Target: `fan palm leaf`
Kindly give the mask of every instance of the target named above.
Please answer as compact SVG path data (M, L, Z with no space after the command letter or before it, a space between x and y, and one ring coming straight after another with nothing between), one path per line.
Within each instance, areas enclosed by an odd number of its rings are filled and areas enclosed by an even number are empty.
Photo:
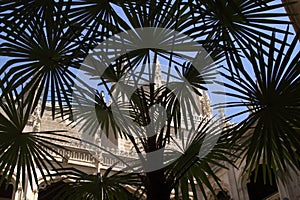
M152 0L142 2L138 1L124 2L121 6L126 16L129 21L131 27L135 28L148 27L159 27L163 28L177 30L184 23L186 23L187 18L188 18L186 14L188 6L182 4L182 1L177 0L173 1L169 0L158 1Z
M24 86L22 91L25 93L29 91L36 94L36 98L32 98L35 107L42 96L42 114L47 101L51 101L52 105L52 112L54 117L55 111L55 104L59 105L61 109L61 113L63 113L63 106L67 105L71 108L71 95L75 77L75 70L79 67L81 62L85 56L82 46L76 42L78 38L70 28L66 28L61 24L60 19L52 23L43 21L39 19L34 19L28 23L24 31L17 27L13 28L6 24L7 27L1 29L2 33L0 37L3 41L1 48L0 55L8 58L7 62L0 68L0 74L4 76L2 81L8 83L4 92Z
M219 1L189 1L192 10L190 16L194 19L195 26L186 31L186 34L195 38L210 52L212 57L218 57L220 54L233 53L239 56L237 53L242 49L255 47L257 40L266 47L270 47L268 41L271 39L270 32L275 31L283 33L283 31L279 28L275 28L273 24L286 24L291 23L287 20L285 20L281 17L288 15L284 12L279 12L278 9L283 8L284 4L273 0L262 1L242 0L223 0ZM281 42L277 38L276 41Z
M0 14L0 18L8 24L13 28L22 28L20 29L27 27L28 23L29 23L35 20L33 19L39 18L44 21L53 21L55 15L59 13L58 12L62 10L61 6L62 6L61 2L59 2L52 0L47 0L43 1L33 0L28 1L24 0L12 1L6 0L2 0L1 3Z
M267 56L264 56L261 43L257 50L258 57L250 53L253 51L244 51L251 66L246 67L238 67L239 74L234 73L233 76L223 73L223 77L229 82L224 85L232 91L225 94L239 100L226 103L226 107L240 108L240 111L229 117L239 116L248 113L247 117L239 123L239 128L233 141L240 143L244 148L244 158L246 161L246 171L250 173L255 169L258 164L262 164L264 168L264 178L267 171L270 175L272 170L276 174L278 170L282 174L288 174L288 168L290 167L294 170L299 169L299 156L297 152L300 148L299 121L300 111L299 109L300 95L299 65L300 53L297 49L299 44L297 35L290 44L287 43L288 33L286 33L282 43L278 48L276 44L275 33L273 33ZM254 76L249 75L249 71L253 72ZM238 65L237 62L232 65Z
M14 175L15 183L19 185L20 181L25 190L27 181L28 181L32 187L34 183L38 184L38 172L40 172L44 180L47 182L47 175L51 173L51 170L55 169L55 166L60 166L60 164L53 155L61 156L57 149L63 149L63 147L57 144L61 142L68 143L72 137L64 136L63 131L43 131L39 132L32 130L32 131L25 129L28 121L31 115L32 104L27 104L25 98L16 92L11 92L1 96L0 109L0 152L1 150L0 159L0 169L2 176L0 183L2 183L5 177L9 183Z
M234 165L234 161L239 157L234 154L240 149L237 145L231 145L229 137L232 133L231 131L232 125L226 124L223 119L217 120L212 119L204 119L199 122L196 132L190 132L190 136L185 149L182 155L168 167L166 167L166 178L175 192L175 198L189 199L190 198L189 194L193 194L193 199L201 198L197 195L196 188L200 189L205 199L207 199L207 190L212 191L210 192L216 196L213 185L217 184L222 189L219 179L216 174L216 170L225 168L229 165Z
M112 167L106 170L104 174L98 173L96 175L88 174L77 169L73 168L65 168L59 169L56 175L65 177L65 187L52 190L48 195L53 198L58 199L72 200L87 199L93 199L97 200L112 199L110 200L118 199L127 200L131 199L138 198L140 194L138 194L141 184L139 176L136 174L125 174L121 172L112 172ZM128 190L128 185L136 191L136 193Z
M73 94L74 100L71 113L72 113L76 126L80 127L80 131L88 134L93 137L98 136L102 136L103 133L107 136L112 136L108 134L114 134L114 137L117 138L117 136L120 132L120 129L115 121L115 119L111 109L111 105L109 105L105 100L105 96L97 91L95 92L92 88L90 91L84 90L79 92L79 91L75 94ZM68 111L64 115L69 115Z
M129 27L122 17L118 14L116 9L119 7L120 1L111 1L83 0L85 1L74 0L67 4L67 9L65 9L64 14L68 19L68 24L75 28L84 29L83 39L90 41L86 45L92 46L100 42L116 33L120 32L120 26L124 27L126 31Z

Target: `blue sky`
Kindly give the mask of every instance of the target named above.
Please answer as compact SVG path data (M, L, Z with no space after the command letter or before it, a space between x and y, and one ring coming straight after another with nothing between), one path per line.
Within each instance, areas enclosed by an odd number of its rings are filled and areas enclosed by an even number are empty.
M210 98L211 96L212 104L213 104L219 101L221 100L215 100L218 98L212 94L209 93ZM8 59L2 56L0 59L0 65L2 66ZM226 114L229 115L236 112L237 110L232 109L230 110L226 110ZM118 12L123 19L126 16L117 8L116 8L116 12L117 10ZM242 116L236 119L233 119L233 121L238 121L244 117ZM163 65L166 64L166 62L165 64L162 58L161 60L160 60ZM282 25L278 25L278 27L283 28L285 27ZM282 12L283 11L283 7L282 9L278 10L278 12ZM298 44L298 49L300 52L300 48ZM276 2L280 2L280 0L276 0L278 1L274 1ZM293 31L292 27L291 26L290 30ZM1 73L0 77L4 76ZM278 35L279 38L283 36ZM4 41L0 40L1 43ZM217 114L217 112L213 113L216 114ZM249 73L251 73L250 70ZM228 100L230 100L229 98ZM291 41L291 38L290 39Z

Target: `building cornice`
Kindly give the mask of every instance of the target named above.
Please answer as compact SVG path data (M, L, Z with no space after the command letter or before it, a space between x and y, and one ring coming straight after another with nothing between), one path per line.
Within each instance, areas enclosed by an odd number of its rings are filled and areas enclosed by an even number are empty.
M290 15L289 17L291 21L296 32L299 32L300 30L300 0L282 0L283 3L287 3L287 5L285 5L286 12Z

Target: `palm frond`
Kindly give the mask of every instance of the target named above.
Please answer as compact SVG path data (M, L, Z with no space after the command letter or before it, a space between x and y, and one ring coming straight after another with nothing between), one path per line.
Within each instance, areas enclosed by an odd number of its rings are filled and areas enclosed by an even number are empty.
M240 112L234 114L230 117L237 116L248 113L244 120L240 121L236 136L233 142L239 142L244 148L244 158L246 161L246 170L249 174L255 169L258 164L262 164L264 168L264 177L266 177L266 172L270 175L271 171L276 174L278 170L281 174L289 175L287 168L290 167L294 170L299 169L299 156L296 151L300 149L299 120L300 112L299 108L300 96L299 64L300 54L297 50L299 44L297 34L291 44L287 44L288 32L286 32L283 42L278 48L275 37L275 33L273 33L268 53L265 57L262 48L262 43L257 50L258 57L251 54L251 51L243 51L249 61L250 65L247 69L239 68L238 73L234 73L233 76L223 73L223 77L229 82L225 86L232 91L225 94L239 100L229 101L226 106L234 108L240 108ZM253 76L249 75L249 71L255 75Z
M121 172L112 172L112 168L107 169L104 174L98 173L96 175L88 174L77 169L73 168L63 168L59 169L56 175L65 177L63 181L65 186L61 188L56 188L49 193L49 197L57 199L68 199L72 200L87 199L94 199L98 200L111 199L118 199L127 200L137 198L139 197L138 191L141 190L140 185L141 187L140 177L136 174L125 174ZM129 191L128 186L132 189L137 191Z
M186 148L181 156L174 162L166 168L166 174L167 180L175 191L175 198L189 199L190 198L189 194L193 194L193 199L201 198L197 195L196 188L200 189L205 199L207 199L207 189L215 195L215 188L212 186L216 184L221 188L220 181L216 174L217 170L227 168L228 165L234 165L234 161L239 157L234 154L240 149L237 145L230 145L230 135L234 132L228 131L232 129L232 125L226 124L224 120L204 119L199 122L198 129L192 135L187 142Z
M1 2L0 17L3 23L3 21L13 29L19 29L23 30L33 21L38 18L44 21L42 22L49 21L53 22L55 20L55 16L62 10L62 3L52 0L47 0L43 1L33 0L27 1L23 0L19 1L15 1L3 0Z
M91 47L109 37L121 31L120 25L125 28L125 30L129 29L128 25L116 10L120 3L119 1L111 1L83 0L85 1L74 0L67 4L67 9L64 10L63 15L67 16L69 25L76 29L79 28L79 29L83 28L84 32L83 39L89 42L84 44Z
M2 173L1 184L3 182L5 177L10 182L14 175L16 185L17 184L21 183L24 190L27 182L28 181L32 187L34 183L38 184L38 173L41 173L43 178L47 183L47 175L51 174L51 170L55 170L55 166L60 166L60 163L54 155L62 157L62 155L56 150L60 148L64 148L56 143L68 143L72 139L76 139L69 136L64 136L63 131L45 131L37 132L33 130L32 131L24 130L31 115L32 105L25 103L26 101L24 96L20 96L17 92L12 92L1 96L0 111L0 152L1 150L0 159L0 170Z
M258 40L263 46L270 47L268 42L271 38L270 32L275 31L283 34L285 31L279 28L275 28L274 23L279 25L283 24L288 25L290 22L281 18L288 15L284 12L279 12L280 7L283 11L284 4L281 2L277 2L273 0L264 1L263 4L261 1L243 0L231 0L211 1L207 1L190 1L189 3L191 7L191 15L195 24L195 27L190 26L190 30L186 30L186 34L198 39L203 46L210 52L212 57L216 57L220 54L224 55L230 53L238 54L241 49L248 48L255 48ZM280 42L276 37L275 41Z
M30 92L35 107L42 96L42 114L47 101L50 101L52 105L52 114L55 115L54 109L57 103L63 114L63 106L67 105L70 109L71 105L71 99L72 87L76 77L75 70L80 67L80 63L85 56L82 46L78 43L77 36L71 29L66 27L60 23L61 18L54 22L43 22L42 20L34 18L33 21L28 22L28 26L23 30L19 27L11 27L7 23L0 36L3 41L1 48L0 55L8 58L7 62L0 68L0 74L4 76L2 81L7 83L4 93L23 86L22 91L26 93Z
M112 111L111 106L105 99L104 95L98 91L94 91L94 89L86 90L79 88L73 95L74 99L71 114L72 112L74 122L80 129L80 131L88 135L93 138L98 136L99 138L103 136L111 136L112 133L116 139L120 133L121 134L120 128L116 122L116 119ZM68 115L67 111L64 115Z

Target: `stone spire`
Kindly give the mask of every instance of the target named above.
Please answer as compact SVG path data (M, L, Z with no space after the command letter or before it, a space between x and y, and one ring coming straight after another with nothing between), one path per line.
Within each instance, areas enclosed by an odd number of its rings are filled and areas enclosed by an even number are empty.
M40 131L41 121L41 109L42 101L43 100L39 99L37 107L36 107L31 115L32 124L33 128L33 131L36 132Z
M202 96L203 94L202 99L202 105L203 115L204 115L210 118L212 115L212 109L210 104L210 100L206 92L207 91L203 91Z
M154 81L158 88L159 87L162 85L161 67L160 63L157 56L158 55L154 56L154 60L153 64L155 69L154 70Z
M224 108L220 108L219 111L219 118L224 120L225 119L225 115Z

